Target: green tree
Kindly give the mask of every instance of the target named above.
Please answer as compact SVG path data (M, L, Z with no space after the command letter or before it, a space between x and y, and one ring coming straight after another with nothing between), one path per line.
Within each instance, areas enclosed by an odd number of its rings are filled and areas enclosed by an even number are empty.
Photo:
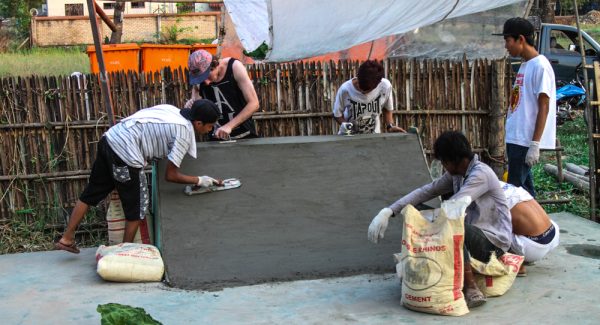
M542 22L547 23L554 23L555 21L555 16L554 11L556 4L557 0L541 0L539 3L540 8L539 9Z
M15 19L16 35L14 35L18 38L26 38L29 34L29 29L31 18L29 11L32 8L37 8L46 1L40 0L5 0L0 2L0 16Z
M558 3L560 10L559 15L574 15L574 0L554 0L553 2ZM591 4L598 3L598 1L590 0L577 0L578 9L580 14L586 14L580 10L584 8ZM542 3L549 0L540 0L540 8L544 8L543 7Z
M45 0L4 0L0 2L0 16L5 17L13 17L17 18L24 14L23 13L24 11L27 15L30 8L39 8L42 4L46 2Z

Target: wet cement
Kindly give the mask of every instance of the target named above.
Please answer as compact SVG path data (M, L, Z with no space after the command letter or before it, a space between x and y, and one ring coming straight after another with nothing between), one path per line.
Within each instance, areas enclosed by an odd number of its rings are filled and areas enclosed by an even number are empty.
M570 245L566 246L566 249L569 254L585 257L597 259L600 259L600 246L596 245L582 244L577 244L575 245Z
M198 143L198 160L186 159L182 164L182 172L191 175L209 175L216 178L240 178L242 186L236 189L192 196L183 195L183 185L164 182L164 160L159 167L158 202L161 236L161 247L169 281L175 287L210 289L275 281L317 278L393 271L392 254L400 250L401 227L390 227L385 236L387 240L377 246L367 241L367 231L370 221L381 209L412 190L431 181L423 154L416 135L406 134L346 137L338 136L269 138L240 141L233 143ZM430 201L429 205L436 206L438 201Z

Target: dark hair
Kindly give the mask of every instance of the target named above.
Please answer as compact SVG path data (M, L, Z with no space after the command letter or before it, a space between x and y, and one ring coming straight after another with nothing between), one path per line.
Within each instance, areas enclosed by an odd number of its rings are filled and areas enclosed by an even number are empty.
M524 36L525 39L527 44L531 45L529 46L534 46L535 48L534 36L532 35L528 35L530 36Z
M204 123L215 123L218 119L220 114L217 105L211 101L206 99L200 99L195 101L190 109L181 109L180 114L190 121L200 121Z
M472 159L473 157L471 147L467 139L461 132L455 131L445 131L437 138L434 144L434 157L442 162L456 163L460 162L463 158Z
M383 67L379 62L372 60L367 60L359 66L358 72L357 74L358 84L361 90L365 91L369 91L377 87L381 80L384 76L384 71Z
M527 44L531 46L535 47L534 35L529 35L527 36L523 35L524 38ZM521 35L517 34L512 34L510 35L505 35L504 39L505 38L506 40L506 37L512 37L515 41L518 40Z

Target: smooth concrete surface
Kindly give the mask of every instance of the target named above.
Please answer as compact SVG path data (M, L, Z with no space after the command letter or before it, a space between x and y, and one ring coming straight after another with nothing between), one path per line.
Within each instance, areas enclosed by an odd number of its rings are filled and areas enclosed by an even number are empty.
M235 177L241 179L242 187L235 189L192 196L184 196L181 184L167 183L161 174L166 166L164 160L158 169L158 202L161 236L161 249L165 260L169 283L180 288L205 289L244 285L283 280L311 279L335 276L394 271L389 262L389 255L399 250L400 227L388 230L385 237L392 239L379 246L365 245L367 228L371 220L380 210L414 189L431 181L426 162L416 134L383 134L350 137L334 136L267 138L240 141L233 143L198 143L198 159L186 158L182 164L182 172L189 175L207 175L222 179Z
M401 286L395 274L364 275L316 280L306 280L230 288L214 292L174 289L160 283L138 284L106 283L95 274L94 249L84 249L80 256L58 251L7 255L0 255L0 320L2 324L100 324L100 316L96 311L97 305L113 302L144 308L151 316L165 324L401 324L599 324L600 304L596 301L600 290L600 225L566 213L551 215L561 228L561 244L543 260L528 268L529 276L517 279L512 288L502 297L490 298L486 304L461 317L439 316L417 313L400 306ZM400 228L393 219L390 228ZM589 257L570 254L570 250ZM388 264L393 265L392 256L388 256ZM579 246L587 249L578 251Z

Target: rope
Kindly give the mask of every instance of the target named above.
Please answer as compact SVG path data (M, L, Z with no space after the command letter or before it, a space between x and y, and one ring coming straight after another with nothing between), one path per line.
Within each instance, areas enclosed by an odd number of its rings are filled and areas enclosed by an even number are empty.
M495 156L491 155L488 149L484 148L483 151L483 153L485 153L487 158L496 163L504 165L507 163L507 160L506 160L504 155L500 156Z
M444 20L455 10L457 6L460 1L461 0L456 0L456 2L450 11L439 21L437 22L440 22Z

